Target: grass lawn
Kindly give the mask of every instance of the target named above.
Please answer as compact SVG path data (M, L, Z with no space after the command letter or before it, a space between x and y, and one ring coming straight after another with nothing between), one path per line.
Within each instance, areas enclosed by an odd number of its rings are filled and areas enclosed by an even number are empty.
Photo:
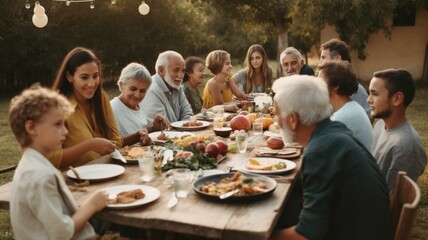
M0 168L15 165L20 158L20 149L13 136L9 127L7 115L10 99L7 97L0 97L0 112L3 112L0 116ZM410 106L407 113L408 118L421 136L425 147L425 152L428 148L428 124L426 124L428 117L428 113L426 104L428 103L428 86L419 86L416 95L414 102ZM428 230L426 226L428 226L428 170L425 170L425 172L418 181L418 184L422 192L422 198L420 204L420 208L416 222L416 224L413 229L412 239L426 239L428 235ZM13 239L13 235L10 220L9 210L0 210L0 239ZM12 180L13 172L10 172L0 175L0 185L8 182ZM108 91L110 96L113 96L117 94L116 88Z

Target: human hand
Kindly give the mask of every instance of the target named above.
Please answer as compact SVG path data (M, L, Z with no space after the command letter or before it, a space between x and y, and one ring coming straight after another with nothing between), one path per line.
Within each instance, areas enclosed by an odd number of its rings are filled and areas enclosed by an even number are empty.
M87 203L88 204L97 212L101 210L108 205L109 200L108 195L109 194L105 191L97 191L96 193L91 196Z
M139 141L141 146L146 146L151 144L151 139L148 134L148 131L146 129L142 129L138 131L138 132L140 139Z
M113 152L116 148L116 145L111 141L107 139L103 138L93 138L89 141L91 141L91 150L92 150L102 155L108 154Z
M170 125L170 122L163 116L159 114L155 116L153 123L152 131L159 131L167 129L169 129Z

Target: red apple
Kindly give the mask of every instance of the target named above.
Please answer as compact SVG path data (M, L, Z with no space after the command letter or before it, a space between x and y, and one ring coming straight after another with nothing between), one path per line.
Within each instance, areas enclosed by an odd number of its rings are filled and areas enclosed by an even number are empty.
M227 154L228 150L228 145L224 142L220 140L218 140L215 142L217 145L219 150L219 154L223 155L223 156Z
M201 142L203 143L197 143L196 145L196 149L197 149L202 152L206 151L205 150L205 143Z
M239 115L246 115L250 112L246 111L241 111L240 110Z
M205 154L206 152L208 156L216 158L219 153L219 149L217 144L214 142L210 143L205 147Z
M233 131L238 130L242 130L249 131L251 127L250 121L248 120L246 116L242 115L238 115L234 117L233 117L231 121L230 122L230 127L231 127Z

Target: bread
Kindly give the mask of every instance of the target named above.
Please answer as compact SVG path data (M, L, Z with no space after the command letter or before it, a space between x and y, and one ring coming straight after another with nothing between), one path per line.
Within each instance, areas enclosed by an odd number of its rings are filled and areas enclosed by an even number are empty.
M147 151L144 149L140 147L134 147L130 149L127 155L130 158L136 158L141 155L146 155Z
M257 165L258 164L253 164L249 162L249 163L246 164L246 168L249 170L271 170L273 166L273 164L271 163L266 162L260 163Z

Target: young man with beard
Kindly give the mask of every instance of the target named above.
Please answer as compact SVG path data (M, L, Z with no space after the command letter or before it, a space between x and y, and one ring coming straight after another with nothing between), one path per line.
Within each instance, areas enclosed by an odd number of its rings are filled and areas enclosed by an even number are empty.
M410 73L403 69L389 69L381 71L375 72L370 84L369 90L370 94L368 100L371 111L371 117L380 119L376 123L374 128L373 135L372 153L379 165L386 179L390 191L395 184L398 171L406 171L408 176L415 181L423 173L427 163L427 157L420 136L406 118L406 110L412 101L415 95L415 85Z
M331 110L326 82L316 77L300 75L278 79L273 85L273 89L276 93L274 101L282 137L286 142L297 142L305 147L305 153L302 160L301 177L301 182L303 193L303 207L296 225L274 233L272 239L327 239L331 240L340 239L392 239L392 231L390 219L388 190L384 179L375 160L367 150L353 138L351 132L341 122L330 121Z
M167 51L159 54L158 58L155 65L156 70L156 74L152 76L152 83L146 94L145 98L141 103L141 107L147 117L148 123L153 123L154 118L159 114L166 117L171 123L174 122L189 119L193 114L192 109L185 95L181 86L185 72L185 62L182 56L178 53L174 51Z

